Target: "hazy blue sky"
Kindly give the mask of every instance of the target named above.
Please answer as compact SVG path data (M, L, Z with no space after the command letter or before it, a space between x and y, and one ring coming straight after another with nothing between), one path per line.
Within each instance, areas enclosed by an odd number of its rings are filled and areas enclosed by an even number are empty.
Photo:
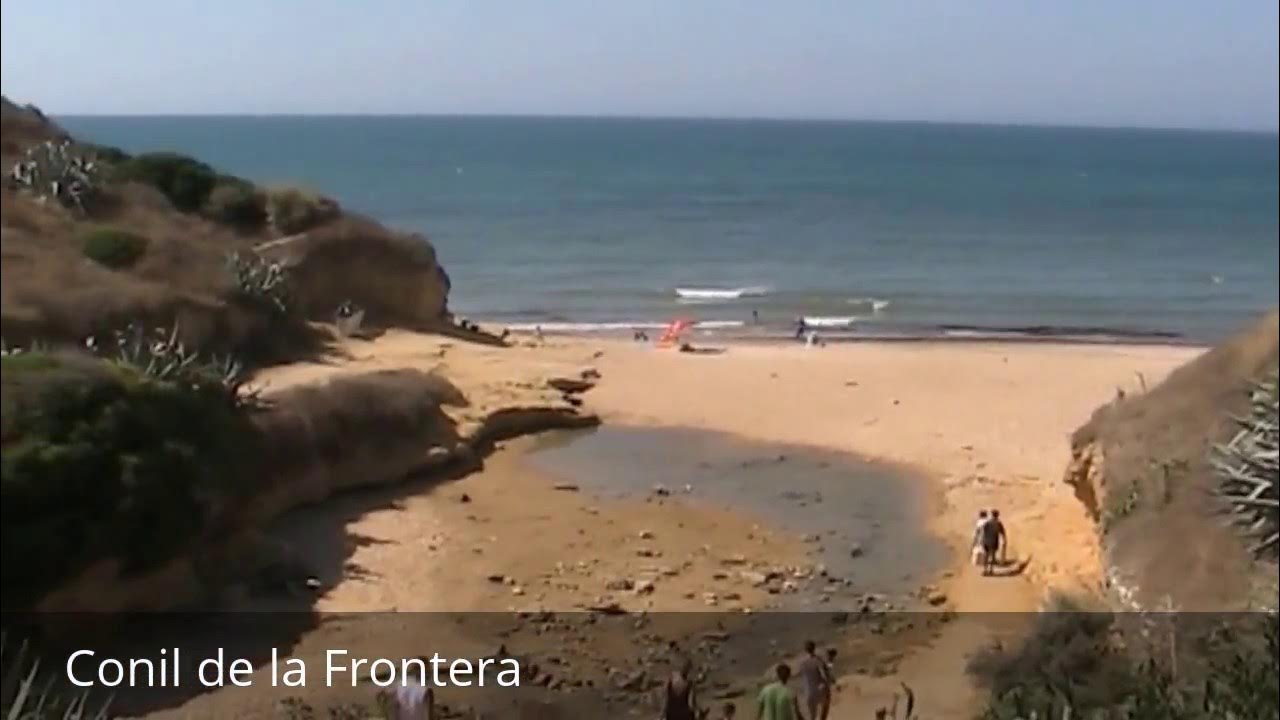
M730 0L295 0L5 0L0 23L4 92L15 100L33 102L55 113L498 113L859 118L1276 129L1277 125L1277 3L1273 0Z

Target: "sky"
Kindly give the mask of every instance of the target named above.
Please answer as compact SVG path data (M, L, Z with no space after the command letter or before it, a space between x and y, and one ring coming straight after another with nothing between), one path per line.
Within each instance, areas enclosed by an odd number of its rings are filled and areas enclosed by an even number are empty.
M1276 130L1279 5L1273 0L513 0L112 0L7 0L0 5L2 91L14 101L33 103L54 114L508 114L808 118Z

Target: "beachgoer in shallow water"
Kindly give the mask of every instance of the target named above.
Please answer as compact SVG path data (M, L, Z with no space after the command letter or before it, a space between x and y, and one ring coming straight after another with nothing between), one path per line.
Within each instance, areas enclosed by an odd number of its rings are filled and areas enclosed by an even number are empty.
M776 680L764 687L758 695L756 720L803 720L804 716L800 708L799 701L796 695L788 685L791 675L791 668L783 663L776 666L775 671Z
M752 309L752 324L759 324L760 319L758 310Z
M1004 527L999 518L998 510L992 510L989 517L980 527L979 532L983 555L983 575L991 575L994 571L998 556L997 554L1002 543L1007 541Z
M693 676L693 665L690 660L684 659L679 668L670 675L665 686L665 693L662 720L698 720L699 716Z
M804 643L805 654L799 665L799 674L803 682L806 706L809 720L826 720L825 708L829 709L831 696L831 676L825 663L816 653L816 644L811 640Z

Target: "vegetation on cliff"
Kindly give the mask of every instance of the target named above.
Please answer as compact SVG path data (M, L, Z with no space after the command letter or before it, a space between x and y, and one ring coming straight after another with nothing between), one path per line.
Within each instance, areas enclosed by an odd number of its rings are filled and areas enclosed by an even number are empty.
M214 515L247 489L257 440L244 411L229 402L216 376L201 382L199 368L162 377L160 371L68 353L35 351L2 356L2 490L3 603L6 608L23 608L59 583L103 559L118 560L124 573L145 570L180 553L208 531Z
M338 306L348 301L367 309L366 326L408 325L428 330L447 326L447 279L425 237L397 232L345 212L331 198L294 188L265 188L225 173L197 159L170 152L131 153L73 138L34 108L3 101L3 147L0 157L7 176L0 190L3 222L0 231L5 259L0 295L5 341L21 345L42 341L77 345L88 335L105 335L132 322L181 327L185 343L203 352L235 352L249 360L267 362L304 356L322 345L309 320L331 321ZM289 313L281 313L278 302L256 302L247 294L234 257L245 260L271 245L272 257L263 266L286 270L296 265L296 298ZM276 247L282 239L296 241Z
M1040 616L1030 637L1015 648L990 647L972 658L968 671L991 692L991 699L982 717L986 720L1093 718L1100 720L1257 720L1276 717L1280 709L1280 630L1275 614L1245 614L1113 613L1088 610L1074 602L1059 597L1054 608Z
M1227 502L1236 523L1251 541L1251 551L1273 560L1277 557L1280 504L1277 494L1277 486L1280 482L1280 462L1278 456L1280 429L1280 394L1277 371L1273 369L1270 376L1256 383L1252 389L1248 413L1234 418L1238 429L1229 442L1215 446L1211 461L1220 483L1219 495Z

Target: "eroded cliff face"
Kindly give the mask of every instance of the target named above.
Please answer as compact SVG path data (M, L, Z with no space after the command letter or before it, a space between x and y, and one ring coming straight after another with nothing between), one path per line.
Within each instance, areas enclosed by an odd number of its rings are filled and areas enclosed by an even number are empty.
M1279 318L1274 311L1247 330L1175 371L1161 384L1142 394L1121 396L1099 410L1072 437L1072 459L1063 477L1097 522L1112 588L1123 604L1148 609L1171 607L1183 610L1218 610L1275 604L1275 564L1256 560L1246 550L1248 543L1223 521L1223 506L1214 495L1217 483L1207 460L1213 443L1225 441L1232 430L1232 416L1247 408L1249 383L1276 368Z
M289 268L295 303L306 316L319 320L331 320L336 309L343 301L351 300L366 309L366 321L379 326L397 325L422 330L437 329L449 323L448 302L450 280L438 261L433 246L422 235L393 232L370 220L348 216L313 231L268 242L256 247L259 253L279 261Z

